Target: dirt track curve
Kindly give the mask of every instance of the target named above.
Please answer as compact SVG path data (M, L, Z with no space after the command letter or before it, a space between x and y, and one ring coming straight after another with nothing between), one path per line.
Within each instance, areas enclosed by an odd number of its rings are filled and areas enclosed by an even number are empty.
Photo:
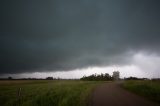
M95 89L92 96L91 95L91 100L89 105L92 106L160 106L160 104L157 104L147 100L142 97L141 97L130 92L120 87L118 84L114 83L106 83L101 85Z

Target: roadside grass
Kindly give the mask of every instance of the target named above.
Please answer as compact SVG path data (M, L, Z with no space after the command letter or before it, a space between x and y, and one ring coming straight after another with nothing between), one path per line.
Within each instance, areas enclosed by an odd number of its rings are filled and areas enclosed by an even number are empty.
M137 94L145 97L153 101L160 103L160 81L137 81L131 80L133 81L125 81L123 85L124 88Z
M0 81L0 105L3 106L86 106L88 103L88 99L93 89L98 85L105 82L94 81L90 81L68 80L47 81L44 80L40 81L36 81L35 80L31 81L6 81L6 84L4 81ZM21 88L20 96L17 95L19 95L18 92L19 88Z

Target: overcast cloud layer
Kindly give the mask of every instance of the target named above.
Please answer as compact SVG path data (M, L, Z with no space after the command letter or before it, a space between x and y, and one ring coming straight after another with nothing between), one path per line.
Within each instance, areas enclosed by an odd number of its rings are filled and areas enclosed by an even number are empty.
M0 21L1 21L0 28L0 74L15 73L32 72L55 71L65 71L84 68L90 67L119 65L120 66L132 64L134 57L137 52L149 53L153 53L159 56L160 52L160 0L2 0L0 3L0 10L1 14Z

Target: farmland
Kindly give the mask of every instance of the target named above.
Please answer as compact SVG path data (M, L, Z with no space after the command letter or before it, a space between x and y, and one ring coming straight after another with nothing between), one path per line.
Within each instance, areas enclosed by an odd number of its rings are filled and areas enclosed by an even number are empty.
M123 85L124 88L128 90L144 97L153 101L160 103L160 81L148 81L150 80L144 81L137 81L134 80L130 81L125 81L125 83Z
M0 81L0 102L1 106L8 106L12 105L19 106L62 106L86 106L88 102L88 97L89 99L90 94L95 87L104 82L88 81L83 81L75 80L77 81L71 80L14 80L10 81Z
M118 83L113 81L92 81L70 80L1 80L0 83L0 102L1 106L86 106L90 105L90 103L94 106L99 106L99 104L103 103L110 104L110 106L124 104L126 105L128 103L133 105L137 105L136 103L138 103L138 105L148 105L149 104L157 106L157 105L151 102L151 104L147 99L158 102L160 103L160 82L158 81L130 80L132 81L122 81L122 83ZM142 96L146 98L145 100L144 100L140 97ZM123 89L118 84L122 85ZM118 95L116 97L116 99L114 95ZM137 94L137 95L132 94L134 93ZM133 102L135 101L140 101L138 102ZM118 102L113 102L113 101L117 101ZM101 103L98 102L101 101Z

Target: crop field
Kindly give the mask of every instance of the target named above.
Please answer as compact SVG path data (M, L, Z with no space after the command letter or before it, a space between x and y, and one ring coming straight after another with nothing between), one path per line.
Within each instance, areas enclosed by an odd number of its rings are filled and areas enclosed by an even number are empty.
M125 83L123 85L124 88L137 94L145 97L146 98L151 99L149 100L155 101L159 103L160 103L160 81L125 81Z
M88 104L88 100L90 95L92 91L95 87L104 82L89 81L69 80L13 80L11 81L0 81L0 105L3 106L85 106Z

